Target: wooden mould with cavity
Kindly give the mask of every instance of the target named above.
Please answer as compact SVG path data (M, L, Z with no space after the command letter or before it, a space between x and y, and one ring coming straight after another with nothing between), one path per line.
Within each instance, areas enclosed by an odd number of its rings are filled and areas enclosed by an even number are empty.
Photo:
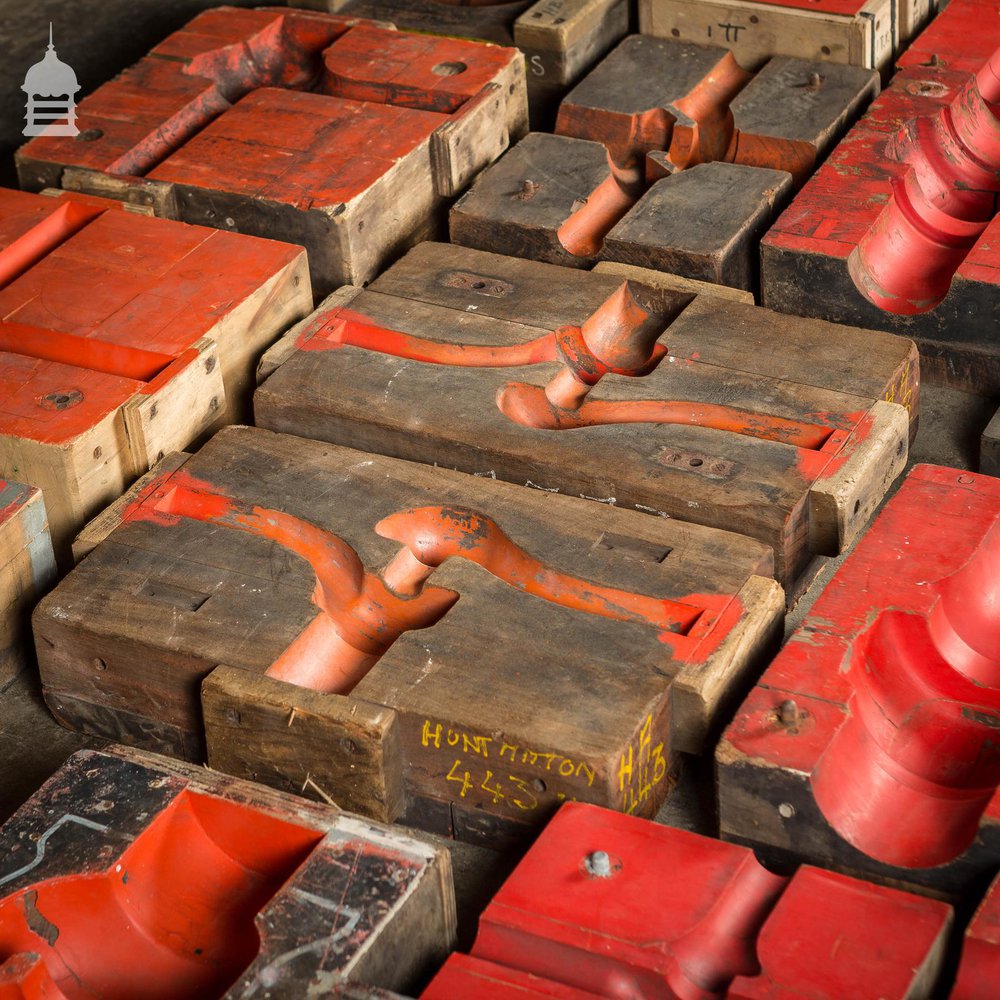
M450 232L454 243L587 269L599 260L615 260L750 290L757 288L758 243L794 190L800 187L878 90L878 74L858 68L783 57L771 59L755 73L744 70L726 49L630 35L561 102L555 134L531 133L484 172L450 212Z
M527 127L523 58L516 50L462 40L400 32L385 24L286 8L243 9L223 7L204 12L153 49L148 55L78 104L79 136L34 138L16 153L21 186L29 190L59 186L155 206L157 215L280 240L293 240L307 248L314 288L322 295L345 282L370 280L391 257L433 232L446 200L458 194L476 172L492 160Z
M774 548L776 577L791 591L801 583L814 554L837 554L856 536L905 464L910 422L915 419L918 375L915 347L903 338L787 317L730 298L659 288L672 279L640 269L585 272L443 244L424 243L365 289L343 288L265 354L254 405L259 426L625 507L747 534Z
M246 414L256 363L263 349L313 306L305 253L301 247L154 218L111 200L60 192L47 196L0 189L0 474L42 488L56 557L65 565L74 533L165 454L193 443L201 434Z
M7 1000L78 1000L83 997L215 1000L273 996L297 997L338 995L343 984L374 984L397 989L414 989L440 962L455 943L455 907L449 853L326 805L312 803L198 767L119 747L107 752L82 751L73 755L0 829L0 995Z
M645 816L653 815L671 790L680 752L701 753L768 653L784 611L768 548L746 537L256 428L224 428L194 456L169 459L80 535L77 553L93 549L35 611L34 627L44 694L51 711L67 727L168 753L369 815L495 845L536 830L561 800L577 798Z

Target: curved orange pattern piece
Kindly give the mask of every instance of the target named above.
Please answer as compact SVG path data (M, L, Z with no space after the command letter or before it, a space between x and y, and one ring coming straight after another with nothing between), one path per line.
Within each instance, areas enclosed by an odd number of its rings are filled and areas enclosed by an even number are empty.
M427 506L398 512L383 519L375 527L376 534L402 543L424 567L435 568L450 558L457 557L472 561L512 587L570 609L617 620L649 624L662 631L686 633L705 610L668 599L655 598L593 583L561 572L541 562L523 550L490 518L472 509L460 507Z

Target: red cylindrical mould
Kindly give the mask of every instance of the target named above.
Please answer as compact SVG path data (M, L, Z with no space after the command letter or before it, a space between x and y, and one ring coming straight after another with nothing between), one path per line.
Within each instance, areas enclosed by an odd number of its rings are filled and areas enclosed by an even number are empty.
M938 586L939 598L928 615L890 609L879 615L856 652L850 673L855 688L848 720L837 732L812 775L812 790L828 822L852 845L880 862L918 869L943 864L959 856L974 839L982 815L1000 780L1000 523L989 532L965 566Z
M975 77L971 79L954 101L935 116L912 120L889 146L886 153L908 165L904 175L891 181L891 199L847 261L850 273L860 292L881 309L906 316L932 310L947 294L953 275L996 213L1000 183L1000 52L999 48Z

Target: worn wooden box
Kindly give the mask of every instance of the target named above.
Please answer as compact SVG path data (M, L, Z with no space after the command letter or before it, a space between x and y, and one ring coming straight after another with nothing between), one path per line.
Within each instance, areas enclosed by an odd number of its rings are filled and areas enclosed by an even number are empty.
M449 855L398 832L316 804L156 755L119 748L107 753L85 751L75 754L0 830L0 991L11 997L176 997L221 998L326 996L345 982L412 990L443 959L455 942L455 908Z
M815 553L835 554L858 533L906 461L908 424L905 402L915 418L916 356L912 343L880 334L790 318L725 298L659 289L654 272L586 272L428 242L412 251L365 290L345 287L264 356L262 374L269 375L255 396L255 420L260 426L409 459L751 535L774 548L777 578L794 588ZM607 374L578 408L556 406L542 390L552 380L565 386L575 365L594 365L565 339L579 337L582 326L634 353L632 361L645 377ZM638 330L628 324L648 316Z
M31 661L31 641L29 618L34 605L55 581L56 571L44 502L40 491L22 484L0 480L0 610L0 690Z
M0 189L0 474L42 488L56 556L65 562L73 534L168 451L187 446L209 429L246 414L256 365L262 350L313 306L305 252L299 247L155 218L123 209L121 203L65 193L52 197Z
M781 997L816 1000L870 997L905 1000L930 997L939 978L952 921L950 906L810 866L780 876L762 869L748 849L582 804L567 804L557 814L480 916L477 938L469 956L452 955L421 997L425 1000L499 1000L528 995L580 1000L629 996L648 998L715 997L745 1000Z
M89 528L80 541L96 547L35 611L34 626L45 700L58 719L68 727L196 760L207 758L211 766L374 816L494 844L537 827L561 799L578 798L645 815L653 815L670 790L678 751L698 753L755 674L782 620L783 602L766 547L744 537L326 444L250 428L226 428L181 466L177 458ZM278 678L272 668L321 616L310 597L338 565L355 564L368 589L393 578L388 562L400 548L378 523L390 513L428 506L437 507L458 547L434 577L426 601L438 600L443 586L461 597L436 624L400 634L350 694L326 693ZM233 517L199 521L194 506L166 506L191 489L230 497L229 509L255 515L258 529L237 531ZM679 601L685 616L672 623L618 612L626 599L606 588L620 588L664 615ZM486 516L519 547L499 546L492 555L478 546ZM297 541L315 529L321 529L325 556L309 563ZM354 614L354 597L325 602L332 616ZM371 625L366 634L390 636L389 625ZM346 543L360 557L328 555ZM286 522L292 517L280 538L265 525ZM382 588L379 607L397 606ZM544 565L527 570L521 552Z
M891 72L893 58L936 10L938 0L747 0L639 0L639 26L644 33L702 44L726 45L744 67L753 68L772 55L785 55L820 60Z
M1000 481L943 467L917 465L857 545L735 716L716 750L722 836L754 845L775 856L804 858L824 866L915 886L953 897L981 889L1000 864L1000 796L995 794L1000 767L993 734L1000 718L1000 671L997 667L997 566Z
M281 8L247 10L224 7L204 12L152 50L150 54L78 104L79 137L38 137L16 153L22 188L59 186L155 205L158 215L301 244L308 249L313 286L323 295L343 282L370 280L391 257L434 231L445 204L527 127L523 56L509 48L398 31L378 23Z
M950 104L1000 44L1000 23L995 4L986 0L953 0L919 37L901 61L901 70L785 211L761 242L762 300L769 307L798 315L815 316L899 333L917 340L928 378L956 387L991 395L1000 395L1000 353L996 333L1000 323L1000 219L994 218L961 263L942 302L928 312L902 316L879 308L861 294L850 275L849 261L888 205L895 185L902 184L909 169L894 144L910 123L936 115Z
M758 242L775 217L878 90L878 75L867 70L782 57L769 60L756 74L742 70L727 50L632 34L578 84L561 103L555 135L532 133L484 172L450 212L452 242L577 267L591 267L597 259L620 261L750 290L758 288Z
M371 17L391 21L397 28L476 39L519 48L524 53L531 125L538 130L550 127L557 106L565 91L630 29L630 0L504 0L472 4L442 3L437 0L295 0L295 6L326 10L345 15Z

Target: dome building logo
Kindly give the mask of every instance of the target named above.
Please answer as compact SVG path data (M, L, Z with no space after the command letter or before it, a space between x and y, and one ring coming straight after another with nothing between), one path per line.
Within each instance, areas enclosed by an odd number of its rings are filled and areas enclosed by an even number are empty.
M75 95L80 89L74 70L57 57L52 38L52 26L50 21L48 47L43 59L29 68L21 89L27 94L25 136L75 136L80 133L76 123Z

